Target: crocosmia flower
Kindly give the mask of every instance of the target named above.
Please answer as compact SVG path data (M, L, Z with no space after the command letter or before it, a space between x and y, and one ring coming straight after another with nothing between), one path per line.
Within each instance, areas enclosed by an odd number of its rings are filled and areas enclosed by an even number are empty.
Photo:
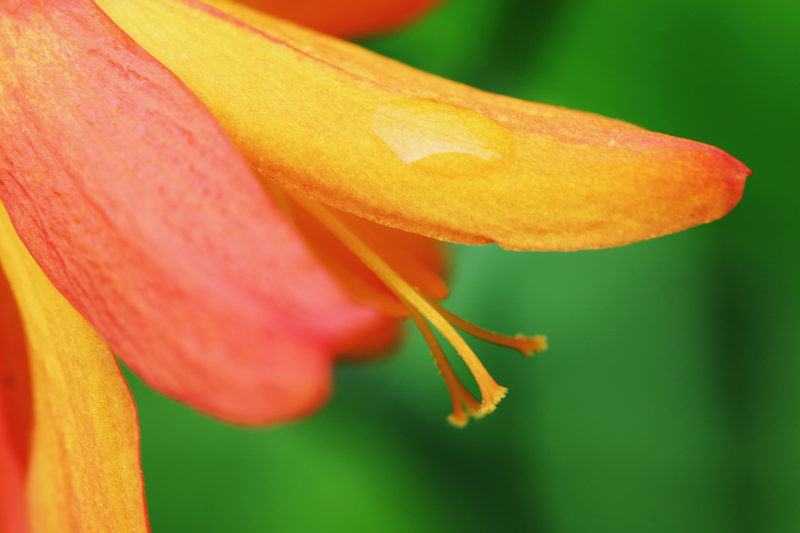
M617 120L487 93L417 71L340 40L264 14L270 12L341 36L399 25L435 2L409 1L149 0L0 0L0 249L4 278L0 278L0 367L3 377L0 405L0 531L143 531L147 528L141 482L135 409L111 351L151 386L212 416L240 424L265 424L297 418L317 408L328 395L332 361L387 349L395 340L400 319L411 317L428 343L452 397L455 426L492 411L504 393L457 330L530 354L545 349L544 337L504 336L483 330L446 310L439 302L448 295L439 241L473 244L495 243L512 250L575 250L617 246L682 230L723 216L739 201L749 169L716 147L647 131ZM473 396L454 374L433 330L454 347L476 379L479 397Z

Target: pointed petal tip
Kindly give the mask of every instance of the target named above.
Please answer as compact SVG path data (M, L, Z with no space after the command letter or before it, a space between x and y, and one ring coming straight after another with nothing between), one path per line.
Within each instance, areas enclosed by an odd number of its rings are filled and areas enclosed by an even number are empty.
M742 162L726 152L719 150L727 162L728 169L728 180L730 184L730 198L731 202L729 211L736 206L741 199L747 179L752 175L752 170Z
M728 155L732 161L730 173L727 178L728 184L728 190L727 207L720 217L725 216L733 210L739 203L743 196L745 186L748 178L753 174L749 167L748 167L738 160Z
M496 241L507 250L572 251L617 247L672 234L721 219L733 210L742 198L746 181L752 173L748 167L722 149L696 141L640 130L640 132L608 150L596 148L592 172L584 172L584 176L593 175L594 179L586 179L576 187L567 177L560 195L552 194L547 203L546 224L541 224L541 219L519 218L513 230Z
M688 145L693 145L698 154L693 162L694 168L690 169L689 174L695 183L697 194L703 196L706 203L707 215L704 219L692 220L687 220L686 228L699 224L712 222L725 216L738 204L742 197L747 179L752 173L749 167L722 149L693 141L683 141ZM692 212L687 212L690 217Z
M671 225L668 221L663 225L664 230L657 233L654 237L673 233L699 225L715 221L728 215L741 200L747 179L753 172L739 160L720 148L693 141L681 139L685 146L694 151L696 155L687 158L689 165L685 172L685 185L680 189L683 194L675 204L676 213Z

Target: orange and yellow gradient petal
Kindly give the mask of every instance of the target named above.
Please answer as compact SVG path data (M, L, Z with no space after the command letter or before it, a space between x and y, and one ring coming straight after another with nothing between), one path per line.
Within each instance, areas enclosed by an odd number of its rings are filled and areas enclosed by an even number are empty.
M227 0L98 0L99 4L121 28L179 77L206 104L249 162L265 178L323 203L376 222L442 240L474 244L496 242L505 248L532 250L571 250L617 246L678 231L722 217L739 201L749 169L722 150L700 143L651 132L626 123L590 114L490 94L421 72L352 45L287 23Z
M0 203L0 294L4 318L0 327L24 326L25 340L19 339L17 331L0 330L3 339L0 359L3 381L0 408L0 488L2 518L0 525L2 533L52 533L124 531L148 532L139 450L139 435L136 408L113 355L91 327L49 282L19 240L5 211ZM19 314L14 313L11 291L19 307Z

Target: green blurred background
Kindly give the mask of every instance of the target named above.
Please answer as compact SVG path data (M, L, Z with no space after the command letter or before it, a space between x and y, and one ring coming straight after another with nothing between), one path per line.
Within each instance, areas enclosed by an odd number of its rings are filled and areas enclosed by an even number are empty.
M420 532L437 531L632 532L800 532L800 255L800 175L796 161L800 136L800 10L797 1L451 0L409 29L363 42L370 48L429 71L495 92L601 113L656 130L719 145L753 169L742 203L726 219L681 234L613 250L564 254L512 253L493 247L455 248L450 308L482 325L506 332L548 333L552 349L531 361L477 341L473 345L497 380L511 389L508 397L490 417L457 431L445 422L450 400L418 333L411 328L396 355L367 364L339 366L333 400L314 418L279 428L244 430L212 421L158 395L131 377L142 423L144 467L153 532Z

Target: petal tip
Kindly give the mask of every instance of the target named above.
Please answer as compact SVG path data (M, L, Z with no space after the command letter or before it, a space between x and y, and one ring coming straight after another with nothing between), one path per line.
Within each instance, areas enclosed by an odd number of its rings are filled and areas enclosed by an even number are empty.
M739 160L723 150L711 146L711 150L716 156L715 169L709 169L709 182L722 183L718 193L721 200L720 210L711 217L708 222L721 218L726 215L738 204L742 197L747 179L752 175L752 170Z

